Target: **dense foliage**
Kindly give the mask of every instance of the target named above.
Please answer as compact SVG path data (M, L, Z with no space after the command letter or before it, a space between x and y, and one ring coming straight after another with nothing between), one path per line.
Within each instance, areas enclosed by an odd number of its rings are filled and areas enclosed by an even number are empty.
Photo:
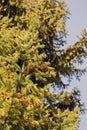
M81 108L80 100L79 96L79 92L76 88L73 92L68 92L66 89L66 84L62 81L62 77L66 77L69 78L74 75L78 78L86 70L81 70L76 67L74 63L79 63L81 64L83 60L86 56L87 38L87 32L83 31L81 39L78 42L71 46L67 47L63 49L62 47L65 43L64 38L67 34L65 27L67 18L68 10L64 1L56 0L1 0L0 5L0 129L3 130L76 130L78 126L79 119ZM59 88L57 92L51 91L54 89Z

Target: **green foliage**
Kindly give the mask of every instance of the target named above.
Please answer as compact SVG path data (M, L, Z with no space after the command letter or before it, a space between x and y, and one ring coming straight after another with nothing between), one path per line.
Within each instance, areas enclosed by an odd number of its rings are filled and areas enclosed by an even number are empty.
M64 130L77 130L81 110L80 105L80 100L78 91L76 89L72 92L68 92L64 89L65 85L62 80L62 76L69 77L73 75L79 76L85 71L79 69L74 66L76 62L82 63L83 57L86 57L87 37L87 32L83 31L82 37L77 43L72 46L62 49L61 48L65 42L62 38L67 34L65 29L65 25L67 17L68 11L64 1L54 0L53 1L49 0L5 0L1 0L0 7L0 129L3 130ZM54 89L53 85L54 85L63 90L55 93L49 90Z

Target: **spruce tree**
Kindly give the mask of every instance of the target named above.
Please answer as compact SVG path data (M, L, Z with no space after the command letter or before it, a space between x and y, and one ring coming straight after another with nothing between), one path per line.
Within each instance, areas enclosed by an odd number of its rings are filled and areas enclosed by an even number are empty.
M87 40L87 34L86 30L84 30L80 39L73 45L65 48L61 47L65 45L64 37L68 34L65 28L67 18L68 10L66 4L63 0L5 0L1 0L0 5L0 129L3 130L77 130L81 111L80 94L78 90L76 89L70 92L66 89L67 85L63 82L62 77L71 78L69 77L75 76L78 78L84 73L85 69L82 70L77 68L74 63L81 63L86 56ZM56 89L57 87L59 91L51 91Z

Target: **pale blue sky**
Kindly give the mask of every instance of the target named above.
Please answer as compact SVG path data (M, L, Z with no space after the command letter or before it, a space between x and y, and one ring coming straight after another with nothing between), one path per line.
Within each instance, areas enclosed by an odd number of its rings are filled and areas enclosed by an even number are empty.
M66 1L71 13L70 18L71 19L67 21L67 28L69 32L69 36L67 37L67 41L69 44L73 44L74 43L78 40L78 36L80 36L82 30L85 28L87 29L87 0L66 0ZM87 106L87 72L83 77L82 75L80 82L76 81L76 79L73 80L71 84L71 86L75 87L78 86L81 92L82 97L82 101L85 102L86 108ZM87 112L82 116L79 130L87 130ZM83 66L83 67L87 66L87 60L85 60L85 62Z

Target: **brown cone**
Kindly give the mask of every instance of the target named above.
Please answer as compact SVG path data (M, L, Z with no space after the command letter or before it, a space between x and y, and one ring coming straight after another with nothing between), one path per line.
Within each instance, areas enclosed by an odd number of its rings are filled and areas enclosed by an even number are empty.
M34 72L35 68L33 64L29 64L27 67L27 73L29 74Z
M47 72L48 71L48 67L47 64L44 63L40 65L40 70L44 72Z

